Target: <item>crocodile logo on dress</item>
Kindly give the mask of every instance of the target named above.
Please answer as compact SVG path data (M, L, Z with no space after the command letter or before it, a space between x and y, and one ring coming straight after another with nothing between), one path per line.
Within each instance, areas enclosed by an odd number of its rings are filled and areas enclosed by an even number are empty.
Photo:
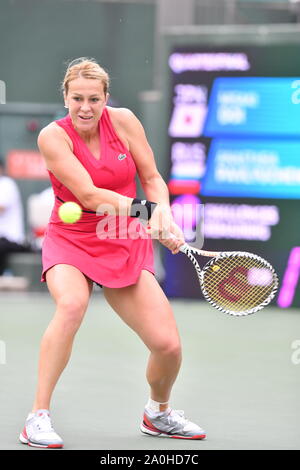
M125 154L119 154L118 156L118 160L122 160L126 158L128 156Z

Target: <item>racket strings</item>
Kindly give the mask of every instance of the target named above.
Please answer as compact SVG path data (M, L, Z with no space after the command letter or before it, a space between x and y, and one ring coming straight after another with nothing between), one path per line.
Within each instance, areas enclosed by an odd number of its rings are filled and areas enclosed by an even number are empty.
M246 256L245 254L232 254L212 259L204 268L201 275L203 292L210 302L214 303L224 311L233 312L246 312L259 306L263 306L269 303L277 288L277 277L271 265L261 258L255 255Z

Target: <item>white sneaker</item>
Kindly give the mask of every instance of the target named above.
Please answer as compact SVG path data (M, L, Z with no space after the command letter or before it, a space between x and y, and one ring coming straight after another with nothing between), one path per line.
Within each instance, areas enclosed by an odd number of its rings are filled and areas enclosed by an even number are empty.
M45 448L63 448L63 441L59 435L53 429L49 413L49 411L44 409L40 409L33 413L29 413L28 417L27 417L23 431L19 434L19 440L24 444L28 444L29 446Z
M170 408L164 412L153 412L146 408L144 412L143 420L140 426L140 430L144 433L149 435L161 437L165 437L181 439L206 439L206 432L199 426L186 419L182 410L174 410Z

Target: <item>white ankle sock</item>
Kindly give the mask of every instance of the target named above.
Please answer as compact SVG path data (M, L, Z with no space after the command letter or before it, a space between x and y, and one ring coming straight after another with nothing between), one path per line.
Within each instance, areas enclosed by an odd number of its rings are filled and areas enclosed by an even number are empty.
M156 412L160 412L160 405L164 405L169 403L167 402L162 403L152 400L150 397L146 405L146 408L151 410L152 411Z

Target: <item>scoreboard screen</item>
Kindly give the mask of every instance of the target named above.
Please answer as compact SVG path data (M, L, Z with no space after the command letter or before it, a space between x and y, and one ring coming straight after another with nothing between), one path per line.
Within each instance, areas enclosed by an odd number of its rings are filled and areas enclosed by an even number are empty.
M280 287L274 304L282 308L300 305L299 287L300 283L300 46L291 44L262 46L211 48L190 46L173 48L168 59L170 94L170 109L168 126L169 144L169 176L168 183L175 220L182 227L187 241L199 248L218 251L237 250L254 252L266 258L274 267L280 277ZM166 276L164 287L169 297L202 298L193 270L182 256L174 256L166 252L165 262Z

